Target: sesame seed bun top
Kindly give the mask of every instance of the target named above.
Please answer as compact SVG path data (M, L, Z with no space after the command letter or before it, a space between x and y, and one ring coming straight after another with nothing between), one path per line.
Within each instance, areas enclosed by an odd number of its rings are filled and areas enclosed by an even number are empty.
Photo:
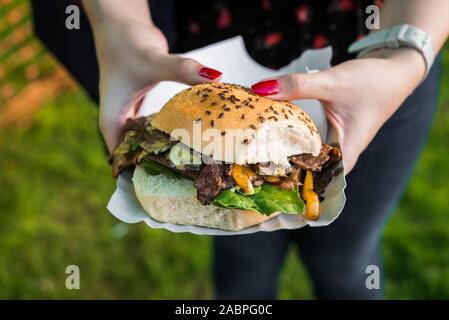
M315 124L308 114L299 107L288 101L279 101L255 95L247 88L231 84L217 83L213 84L201 84L193 86L180 92L170 99L153 119L152 125L162 131L166 132L195 150L213 157L216 160L239 163L254 163L261 162L288 163L286 157L297 154L306 153L317 155L321 148L322 141ZM232 138L235 142L231 151L224 148ZM188 139L179 135L183 130L190 135ZM194 139L195 132L203 134L201 139ZM213 134L216 141L211 145L210 135ZM234 134L233 138L227 137Z

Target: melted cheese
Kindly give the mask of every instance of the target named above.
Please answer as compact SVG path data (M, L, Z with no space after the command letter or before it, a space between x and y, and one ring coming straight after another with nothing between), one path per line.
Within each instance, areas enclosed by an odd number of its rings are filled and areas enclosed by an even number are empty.
M306 202L306 209L305 214L307 219L315 221L319 219L320 213L320 204L318 195L313 191L313 176L311 171L307 171L303 186L302 195L303 200Z
M251 178L255 176L256 175L252 170L247 167L241 165L235 164L232 167L231 171L231 175L237 185L242 189L245 194L252 194L254 193L254 189L251 182Z

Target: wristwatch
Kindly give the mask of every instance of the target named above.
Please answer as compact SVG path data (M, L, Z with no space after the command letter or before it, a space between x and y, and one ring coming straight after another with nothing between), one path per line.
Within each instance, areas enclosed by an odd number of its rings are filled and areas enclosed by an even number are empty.
M426 65L426 72L425 77L427 77L435 58L435 54L433 49L431 37L426 32L419 28L406 24L399 25L373 33L351 44L348 49L348 53L358 53L358 56L383 48L395 48L408 47L416 50L423 55Z

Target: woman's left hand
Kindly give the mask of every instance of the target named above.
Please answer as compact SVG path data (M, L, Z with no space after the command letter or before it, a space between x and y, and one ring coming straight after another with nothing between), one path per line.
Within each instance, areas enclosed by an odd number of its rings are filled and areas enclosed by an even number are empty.
M328 118L337 131L341 145L346 173L351 171L360 155L368 145L385 122L390 118L403 102L414 90L423 78L425 70L425 61L419 53L411 49L386 49L371 53L360 59L350 60L329 69L317 73L307 74L293 73L262 81L253 85L252 89L254 93L276 99L282 100L317 99L321 101L325 107Z

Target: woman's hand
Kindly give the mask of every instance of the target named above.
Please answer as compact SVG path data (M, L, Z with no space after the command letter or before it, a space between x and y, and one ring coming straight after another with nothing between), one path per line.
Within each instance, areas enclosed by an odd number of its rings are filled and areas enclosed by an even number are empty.
M290 74L260 82L252 86L252 90L257 94L276 99L288 100L305 99L319 99L324 105L328 118L337 131L341 145L346 173L350 172L354 166L359 156L368 145L385 122L389 119L402 103L413 91L423 78L425 70L425 61L419 53L411 49L398 49L390 50L386 49L377 52L373 52L361 59L351 60L324 71L312 74Z
M100 69L100 110L99 125L109 150L111 152L118 142L122 127L127 118L135 116L139 104L133 103L143 97L143 93L159 82L165 80L169 80L189 84L217 81L222 76L220 72L205 67L193 60L169 54L167 42L161 31L150 22L135 21L131 19L122 24L117 22L97 24L94 29L96 46Z

